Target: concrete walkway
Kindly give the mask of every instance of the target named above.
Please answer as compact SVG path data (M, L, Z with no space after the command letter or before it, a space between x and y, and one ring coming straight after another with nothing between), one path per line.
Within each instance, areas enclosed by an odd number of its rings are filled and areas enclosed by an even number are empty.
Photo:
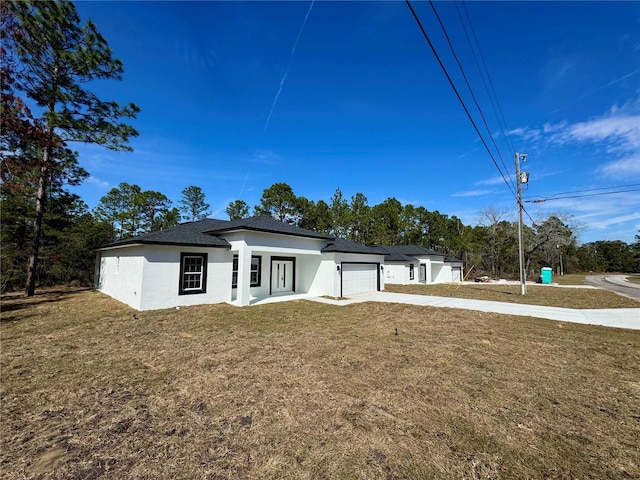
M309 297L305 299L336 305L346 305L364 302L374 302L395 303L426 306L454 308L486 312L541 318L569 322L630 329L640 330L640 308L610 309L574 309L532 305L515 304L500 302L466 299L383 292L371 292L355 295L343 300L338 300L321 297Z

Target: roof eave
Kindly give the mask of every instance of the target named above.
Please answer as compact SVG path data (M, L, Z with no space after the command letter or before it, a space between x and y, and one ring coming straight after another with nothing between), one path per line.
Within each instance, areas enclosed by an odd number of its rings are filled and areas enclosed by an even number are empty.
M319 235L308 235L301 233L286 232L269 229L260 228L256 227L243 226L241 227L236 227L226 228L211 230L204 231L203 233L213 235L218 235L228 233L246 231L251 231L281 235L287 236L291 236L314 239L321 240L332 240L336 237L317 234Z
M130 242L120 242L116 244L109 244L94 250L95 251L99 251L136 246L153 245L176 246L194 247L215 248L221 248L230 249L231 245L227 243L226 245L218 245L204 244L192 242L146 241L135 240Z

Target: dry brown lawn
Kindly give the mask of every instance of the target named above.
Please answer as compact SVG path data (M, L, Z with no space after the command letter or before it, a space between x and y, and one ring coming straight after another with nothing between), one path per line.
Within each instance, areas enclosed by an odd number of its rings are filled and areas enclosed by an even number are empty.
M640 284L640 275L638 274L634 274L636 275L631 275L627 277L626 276L626 280L632 283L636 284Z
M557 275L553 274L553 283L556 283L560 285L589 285L585 280L586 276L585 274L573 274Z
M369 303L340 307L303 301L242 308L220 305L138 313L97 292L59 290L29 298L2 297L1 370L0 478L7 479L515 479L640 479L640 332L458 310Z
M521 284L464 283L466 284L401 285L385 284L384 291L402 293L483 300L522 304L538 305L579 309L626 308L640 308L640 302L616 294L607 290L588 288L566 288L547 285L527 285L527 295L521 295Z

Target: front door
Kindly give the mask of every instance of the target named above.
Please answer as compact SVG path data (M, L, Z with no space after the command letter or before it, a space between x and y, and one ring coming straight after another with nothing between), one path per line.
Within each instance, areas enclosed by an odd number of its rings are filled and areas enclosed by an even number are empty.
M271 292L274 293L289 292L293 291L294 285L294 265L293 261L285 260L272 260L271 283Z
M420 264L419 267L419 282L424 283L426 283L426 265L424 264Z

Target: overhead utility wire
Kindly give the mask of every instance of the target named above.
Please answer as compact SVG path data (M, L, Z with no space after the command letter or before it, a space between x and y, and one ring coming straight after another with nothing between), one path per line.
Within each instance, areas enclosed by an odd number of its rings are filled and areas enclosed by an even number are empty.
M405 0L405 1L411 12L424 37L431 49L448 81L474 128L482 143L500 174L507 187L512 188L509 184L482 135L478 128L469 111L442 61L416 13L409 0Z
M409 0L405 0L405 1L431 49L445 75L471 123L489 155L500 174L504 182L510 190L516 200L518 200L515 192L511 188L505 176L498 165L491 151L488 147L484 139L464 102L461 97L446 68L440 58L422 24L411 4ZM535 226L535 221L524 207L521 202L517 202L520 209L521 208Z
M567 199L589 197L608 195L640 191L640 189L631 189L629 190L625 190L609 192L604 192L588 194L577 195L567 196L561 196L551 197L543 199L531 200L525 200L524 203L542 203L548 201L563 199Z
M608 190L624 188L629 188L633 187L640 186L640 184L629 184L627 185L623 185L607 187L604 187L589 189L580 190L564 192L560 192L546 197L548 199L556 197L560 195L563 195L592 192L595 191ZM527 198L532 198L530 197L524 197Z
M485 90L489 99L495 116L498 122L502 135L506 142L509 150L513 156L516 152L508 131L502 110L488 69L478 40L466 7L466 2L462 2L467 22L471 31L475 44L475 49L469 36L465 22L458 5L461 2L455 1L454 4L460 20L477 68L478 68ZM478 55L482 63L482 67L478 59ZM508 170L506 166L503 161L503 166Z
M469 91L475 105L481 117L488 134L505 170L508 171L499 148L498 147L492 134L484 114L478 102L464 70L455 51L447 31L437 11L433 2L429 0L430 5L447 41L452 54L460 70L465 83ZM513 188L513 184L506 184L515 196L515 189ZM502 175L502 170L499 170ZM511 178L507 175L509 179Z
M429 0L429 3L438 22L446 39L452 54L456 61L461 72L468 89L481 117L486 129L487 129L487 133L491 139L501 161L505 171L509 171L505 163L499 148L494 139L486 119L482 110L476 99L476 97L470 84L459 60L454 49L446 29L434 5L432 0ZM515 188L513 184L513 180L509 174L507 177L511 183L511 186L507 183L503 174L499 167L496 165L500 174L507 185L507 186L517 201L519 196L516 195ZM533 225L535 225L535 221L524 206L521 201L518 201L518 205L527 216ZM472 53L474 53L474 57L475 59L475 54L472 46L471 49ZM497 100L497 95L495 95L495 89L493 92ZM484 83L484 79L481 73L481 77ZM471 24L471 20L469 18L469 24ZM492 160L496 163L492 155ZM479 137L482 139L482 136ZM488 154L491 155L491 152ZM486 63L485 68L486 70ZM488 70L487 75L488 77ZM464 22L463 25L464 28ZM477 37L476 40L477 43ZM488 97L491 98L491 96ZM503 130L504 133L504 127ZM513 144L512 147L513 150ZM466 34L466 29L465 32ZM468 36L467 39L468 41ZM485 87L486 89L486 84ZM483 142L484 144L484 139Z

